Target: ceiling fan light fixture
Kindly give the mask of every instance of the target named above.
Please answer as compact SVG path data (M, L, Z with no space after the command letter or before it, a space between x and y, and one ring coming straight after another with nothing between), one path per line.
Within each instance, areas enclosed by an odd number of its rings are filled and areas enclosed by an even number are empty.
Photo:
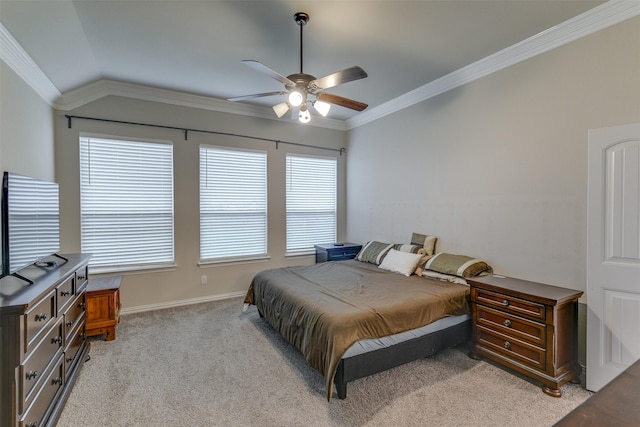
M287 102L283 102L272 107L274 111L278 118L281 118L289 109L290 108L288 103Z
M332 106L328 103L318 100L317 100L313 102L313 106L317 112L323 116L324 117L326 117L331 107Z
M295 107L299 106L303 103L304 99L304 98L301 92L297 90L293 90L289 95L288 99L290 105Z
M300 110L299 115L299 121L302 123L308 123L310 120L310 114L307 108L303 105Z

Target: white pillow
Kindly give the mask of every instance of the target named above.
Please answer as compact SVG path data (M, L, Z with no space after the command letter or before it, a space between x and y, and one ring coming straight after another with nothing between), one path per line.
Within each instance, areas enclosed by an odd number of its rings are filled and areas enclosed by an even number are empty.
M422 257L422 255L399 251L391 248L378 268L402 274L408 277L415 271L417 265Z

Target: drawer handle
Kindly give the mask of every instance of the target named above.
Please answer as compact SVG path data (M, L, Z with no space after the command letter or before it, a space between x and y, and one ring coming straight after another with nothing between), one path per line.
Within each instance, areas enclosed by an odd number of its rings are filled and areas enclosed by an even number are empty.
M74 359L73 357L68 357L66 360L67 363L71 363Z
M83 302L79 304L79 307L84 310L86 306L87 305Z
M32 370L26 373L26 379L29 380L36 378L38 375L38 371Z
M71 291L69 290L63 290L65 291L61 291L60 295L64 297L66 297L70 295L71 295Z
M36 421L31 421L33 422L29 422L26 426L27 427L36 427L38 426L38 422Z
M511 343L507 341L505 341L504 345L505 349L510 350L511 348Z
M60 336L56 337L55 337L51 339L51 342L54 344L58 344L62 343L62 337Z
M58 385L62 384L62 379L61 377L57 377L59 378L52 379L51 383L53 384L51 385Z
M43 321L47 319L47 314L41 313L35 315L35 320L38 321Z
M504 323L504 326L509 327L511 327L511 321L509 319L505 319L503 323Z
M71 327L73 325L73 321L70 320L65 323L67 327Z
M506 307L509 306L509 301L505 299L503 299L502 304L502 305Z

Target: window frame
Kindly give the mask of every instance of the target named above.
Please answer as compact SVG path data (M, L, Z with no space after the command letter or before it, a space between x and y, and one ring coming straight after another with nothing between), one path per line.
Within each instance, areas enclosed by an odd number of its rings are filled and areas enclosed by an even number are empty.
M107 264L92 265L90 259L89 266L90 273L103 273L145 270L170 269L176 267L175 254L175 185L174 162L174 143L170 140L161 140L145 138L138 138L123 136L82 133L79 136L79 173L80 235L81 252L95 253L94 249L85 249L85 234L84 221L84 214L85 205L83 202L83 191L84 185L83 178L83 139L108 140L125 143L157 144L171 147L170 152L170 159L164 159L170 162L170 166L163 171L171 178L164 182L170 185L171 210L170 217L170 258L164 261L136 262L118 262Z
M315 253L315 249L313 245L317 244L332 243L337 241L338 227L338 195L339 167L338 157L294 153L288 152L285 157L285 218L286 222L285 229L285 249L287 257L303 256L310 255ZM333 178L334 185L332 189L333 191L333 237L325 241L319 241L303 248L294 248L292 244L290 247L290 241L289 198L289 185L290 173L289 169L290 165L289 158L314 159L333 162L335 169L335 174ZM317 189L317 182L312 183Z
M266 260L270 258L268 251L269 217L268 197L269 191L268 168L268 152L265 150L226 146L202 143L199 147L198 168L199 197L198 195L199 209L199 258L198 265L228 264ZM263 200L263 212L260 214L263 219L263 229L264 233L261 240L264 251L259 251L251 253L239 254L231 254L226 256L208 257L203 257L203 231L204 233L203 221L202 166L203 167L202 149L224 151L230 153L249 153L260 156L264 166L259 170L265 180L261 183L264 189L262 198ZM246 210L238 215L256 214L255 210ZM239 169L239 171L246 172L246 169Z

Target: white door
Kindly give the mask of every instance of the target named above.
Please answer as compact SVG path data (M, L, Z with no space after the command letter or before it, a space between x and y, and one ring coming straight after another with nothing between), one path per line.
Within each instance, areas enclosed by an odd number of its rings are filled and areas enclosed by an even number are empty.
M588 390L597 391L640 357L640 124L635 124L589 131L588 166L587 301L587 357L586 386Z

